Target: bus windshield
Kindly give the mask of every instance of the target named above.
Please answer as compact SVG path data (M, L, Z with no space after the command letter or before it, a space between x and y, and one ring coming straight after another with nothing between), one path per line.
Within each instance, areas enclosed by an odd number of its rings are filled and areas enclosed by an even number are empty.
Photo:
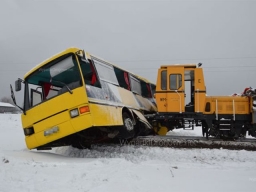
M77 64L75 54L69 54L59 58L40 68L25 79L25 110L26 110L38 104L55 96L63 93L68 92L72 93L72 89L76 88L81 86L81 78Z

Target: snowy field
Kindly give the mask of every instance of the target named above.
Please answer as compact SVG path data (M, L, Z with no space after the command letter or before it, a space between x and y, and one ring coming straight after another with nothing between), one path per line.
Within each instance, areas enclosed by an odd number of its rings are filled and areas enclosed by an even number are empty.
M165 192L169 191L176 192L190 191L219 192L240 192L255 191L256 185L256 153L248 151L232 151L220 149L176 149L168 148L128 146L120 146L116 147L110 146L95 147L91 150L78 150L71 147L63 147L48 151L39 151L26 149L24 138L19 115L3 114L0 117L0 192L54 192L58 191L65 192L132 192ZM185 131L181 130L171 134L201 135L201 130L191 131Z

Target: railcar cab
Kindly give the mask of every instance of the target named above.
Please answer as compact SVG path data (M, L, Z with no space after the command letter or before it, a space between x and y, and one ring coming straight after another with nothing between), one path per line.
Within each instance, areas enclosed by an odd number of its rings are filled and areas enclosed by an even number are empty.
M156 99L158 110L158 112L163 113L198 113L204 111L204 106L206 94L206 91L204 79L203 72L202 68L200 68L201 64L199 63L198 65L194 64L186 64L182 65L178 64L174 65L162 66L158 71L158 76L156 88Z

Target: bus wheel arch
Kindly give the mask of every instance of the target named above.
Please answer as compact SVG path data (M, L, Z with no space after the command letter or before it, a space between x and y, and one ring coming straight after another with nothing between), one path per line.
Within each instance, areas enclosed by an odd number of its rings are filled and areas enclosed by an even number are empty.
M128 108L124 107L122 110L122 118L124 119L124 117L129 118L126 116L129 116L133 123L133 125L136 125L136 120L133 113L132 114L132 110L131 112ZM122 121L124 122L124 120Z
M134 123L131 117L131 115L130 115L126 112L125 112L122 114L123 118L123 124L125 125L123 125L127 131L133 131L134 129Z
M136 123L133 115L129 109L127 108L123 108L122 112L123 126L120 127L119 136L119 138L125 139L129 139L134 137L135 135L135 125Z

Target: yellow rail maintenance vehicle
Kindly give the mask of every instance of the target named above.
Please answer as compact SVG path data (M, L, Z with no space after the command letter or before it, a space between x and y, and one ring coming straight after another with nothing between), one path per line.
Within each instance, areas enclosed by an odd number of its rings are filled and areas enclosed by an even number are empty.
M69 48L50 58L30 70L24 77L24 79L18 79L15 83L15 90L19 91L23 88L24 94L21 119L26 141L27 148L32 149L50 149L54 147L69 145L79 148L84 148L89 147L92 143L104 141L117 138L122 139L132 138L144 134L151 133L153 129L151 125L144 116L144 114L156 113L156 106L154 97L155 85L144 79L119 67L90 54L78 48ZM16 105L14 93L11 85L12 97Z
M201 63L197 64L185 64L167 65L161 66L158 72L155 97L158 111L155 115L147 115L147 119L149 120L156 130L160 129L165 130L165 133L176 128L193 129L195 125L202 127L202 134L208 138L208 136L212 136L222 138L235 139L246 136L247 131L250 136L256 137L256 90L251 88L247 90L241 96L210 96L206 95L206 88L204 78L203 70L201 67Z

